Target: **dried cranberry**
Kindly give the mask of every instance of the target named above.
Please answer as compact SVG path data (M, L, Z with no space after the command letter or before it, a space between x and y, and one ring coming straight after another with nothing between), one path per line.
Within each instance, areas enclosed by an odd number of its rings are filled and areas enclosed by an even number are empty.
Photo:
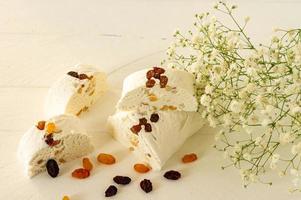
M131 182L131 178L130 178L126 176L115 176L113 179L114 182L118 184L125 185L129 184Z
M165 71L163 68L157 67L153 67L155 73L159 74L163 74Z
M166 76L161 76L160 79L160 86L161 88L165 88L168 82L168 77Z
M49 159L46 164L46 168L49 175L54 178L58 176L57 175L59 174L59 167L57 163L54 159Z
M150 123L146 123L148 124L145 124L145 131L147 132L151 132L152 130L151 124Z
M79 74L78 78L81 80L85 79L89 79L89 77L85 74Z
M147 119L145 118L140 118L139 121L139 125L145 125L147 123Z
M156 83L154 79L149 79L148 81L147 79L146 86L146 87L151 88L156 84L154 83Z
M117 190L116 186L112 185L111 185L106 189L105 193L105 197L110 197L116 195L117 191Z
M149 79L151 79L154 75L155 74L153 70L149 70L146 74L146 78Z
M132 126L130 130L134 133L137 134L139 133L141 129L141 125L136 125Z
M168 171L164 174L164 176L166 179L175 180L179 180L177 179L181 178L181 176L180 172L172 170Z
M67 73L69 75L76 78L80 78L79 77L78 73L74 71L71 71Z
M159 115L157 113L153 113L150 118L150 121L153 122L157 122L159 119Z
M147 179L145 179L140 182L140 186L143 191L147 193L151 192L153 188L152 185L151 181Z

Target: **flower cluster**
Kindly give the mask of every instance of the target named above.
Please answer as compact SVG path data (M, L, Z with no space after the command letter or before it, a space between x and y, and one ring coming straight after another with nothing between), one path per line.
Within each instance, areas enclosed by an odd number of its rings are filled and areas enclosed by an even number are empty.
M194 74L196 81L196 93L199 100L199 111L203 117L207 119L212 127L222 127L220 132L216 136L217 143L214 147L225 154L230 163L222 168L233 166L239 169L245 186L253 182L271 183L264 180L264 175L268 168L277 171L280 176L289 175L294 176L294 190L301 190L301 50L301 29L285 30L277 30L269 45L254 44L248 36L245 30L250 18L246 17L243 23L239 23L232 14L236 8L221 1L214 6L215 11L223 13L232 20L233 26L227 26L214 16L208 13L199 14L195 15L196 22L194 23L195 31L189 31L186 35L177 30L174 35L175 41L168 49L166 63L171 67L185 70Z

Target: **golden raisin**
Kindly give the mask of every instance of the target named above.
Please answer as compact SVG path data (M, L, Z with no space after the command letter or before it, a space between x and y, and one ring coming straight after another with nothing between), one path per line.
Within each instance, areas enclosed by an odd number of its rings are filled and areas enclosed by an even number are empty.
M148 173L146 172L150 171L150 167L149 167L144 164L143 164L138 163L134 165L134 169L136 172L143 173Z
M80 169L75 169L72 173L72 177L80 179L84 179L90 176L90 171L86 169L82 168L78 168Z
M40 130L44 130L45 127L45 123L47 122L43 121L39 121L36 127Z
M194 153L190 153L192 154L187 154L183 156L182 161L184 163L189 163L194 161L197 160L197 155Z
M65 196L61 199L64 200L69 200L71 199L67 196Z
M83 168L90 171L93 169L93 165L89 159L90 158L83 158L82 163L83 161Z
M47 133L50 134L54 133L56 128L55 124L52 122L51 122L47 124L46 129Z
M156 95L154 94L150 94L149 96L149 100L152 101L157 101L158 99Z
M114 164L116 161L114 157L115 156L109 155L111 154L100 153L97 158L97 160L101 163L109 165Z

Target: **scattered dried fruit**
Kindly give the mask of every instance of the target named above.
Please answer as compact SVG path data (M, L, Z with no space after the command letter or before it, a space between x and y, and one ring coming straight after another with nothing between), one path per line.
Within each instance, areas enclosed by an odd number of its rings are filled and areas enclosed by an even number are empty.
M157 122L159 119L159 115L157 113L153 113L150 118L150 121L153 122Z
M36 127L40 130L44 130L46 121L39 121Z
M82 162L83 164L83 168L90 171L93 169L93 165L89 159L90 158L83 158Z
M143 164L138 163L134 165L135 172L136 171L140 173L146 173L151 170L150 169L148 166L147 166Z
M156 95L154 94L150 94L148 97L150 101L157 101L158 99Z
M147 119L145 118L140 118L139 121L139 125L145 125L147 123Z
M78 73L74 71L71 71L67 73L69 75L73 77L78 78Z
M115 176L113 179L114 182L118 184L125 185L129 184L131 182L131 178L130 178L126 176Z
M151 79L154 75L155 74L153 70L149 70L146 74L146 78L149 79Z
M191 154L187 154L183 156L182 161L184 163L189 163L194 161L197 160L197 155L194 153L189 153Z
M78 168L80 169L75 169L72 173L72 177L80 179L84 179L90 176L90 171L86 169L82 168Z
M110 197L116 195L117 191L117 190L116 186L112 185L111 185L106 189L105 193L105 197Z
M54 159L49 159L46 164L46 168L49 175L54 178L58 176L57 175L59 174L59 167L57 163Z
M97 158L97 160L101 163L109 165L114 164L116 161L117 160L113 157L115 156L109 155L111 154L100 153Z
M161 76L160 79L160 86L161 88L165 88L168 82L168 77L166 76Z
M85 74L79 74L78 78L81 80L88 79L90 78Z
M133 125L130 130L134 133L137 134L140 132L141 128L142 128L140 124L136 125Z
M140 182L140 186L143 191L147 193L151 192L153 188L152 189L152 184L150 180L146 179L145 179Z
M154 72L160 74L161 74L165 73L165 70L163 68L159 67L153 67Z
M169 171L167 171L164 175L164 176L166 179L175 180L179 180L177 179L181 178L181 174L177 171L171 170Z
M61 199L64 200L69 200L71 199L67 196L65 196Z
M149 79L148 81L147 79L146 86L146 87L151 88L156 84L154 83L156 83L154 79Z
M146 125L145 123L145 132L151 132L152 130L151 124L147 123Z
M56 127L54 123L53 122L49 122L48 124L47 122L46 128L46 132L49 134L51 134L55 132Z

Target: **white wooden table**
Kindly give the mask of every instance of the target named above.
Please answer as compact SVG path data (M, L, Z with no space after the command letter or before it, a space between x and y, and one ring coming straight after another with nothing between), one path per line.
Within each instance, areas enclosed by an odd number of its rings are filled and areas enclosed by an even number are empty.
M67 174L60 178L57 183L52 180L46 181L43 175L33 180L28 180L23 176L21 167L16 158L16 152L20 136L37 120L43 118L43 100L48 88L57 77L66 71L67 67L80 63L91 64L98 66L109 73L123 66L136 68L140 65L150 65L161 62L162 53L171 42L171 35L176 28L183 30L190 28L195 13L210 9L214 1L204 0L127 0L93 0L89 1L79 0L62 0L58 1L50 0L0 0L0 142L0 199L30 199L34 200L43 199L61 199L63 194L72 194L72 200L91 199L102 199L104 190L115 171L119 173L121 168L130 166L134 159L126 153L122 153L120 145L110 139L108 135L104 133L99 134L99 141L95 141L101 151L112 148L120 149L119 156L123 159L117 168L101 168L96 170L98 181L76 184ZM199 145L197 138L202 140L201 157L198 164L191 169L185 168L186 177L182 183L167 185L157 178L155 184L156 188L152 194L146 195L139 190L137 185L122 189L115 199L203 199L210 200L273 199L277 200L300 199L301 194L289 194L286 187L290 180L275 178L275 184L271 187L263 185L254 185L247 189L243 189L240 184L240 178L236 170L231 169L224 171L219 170L221 163L221 156L209 147L212 137L210 131L193 138L188 143L176 156L180 156L185 152ZM288 28L301 26L301 1L295 0L256 0L251 1L234 1L239 5L238 16L242 18L247 15L251 17L249 29L250 35L257 41L268 41L274 27ZM74 168L76 161L66 165L65 174ZM149 176L158 177L160 173L155 172ZM61 179L66 179L63 184ZM173 162L169 162L169 168Z

